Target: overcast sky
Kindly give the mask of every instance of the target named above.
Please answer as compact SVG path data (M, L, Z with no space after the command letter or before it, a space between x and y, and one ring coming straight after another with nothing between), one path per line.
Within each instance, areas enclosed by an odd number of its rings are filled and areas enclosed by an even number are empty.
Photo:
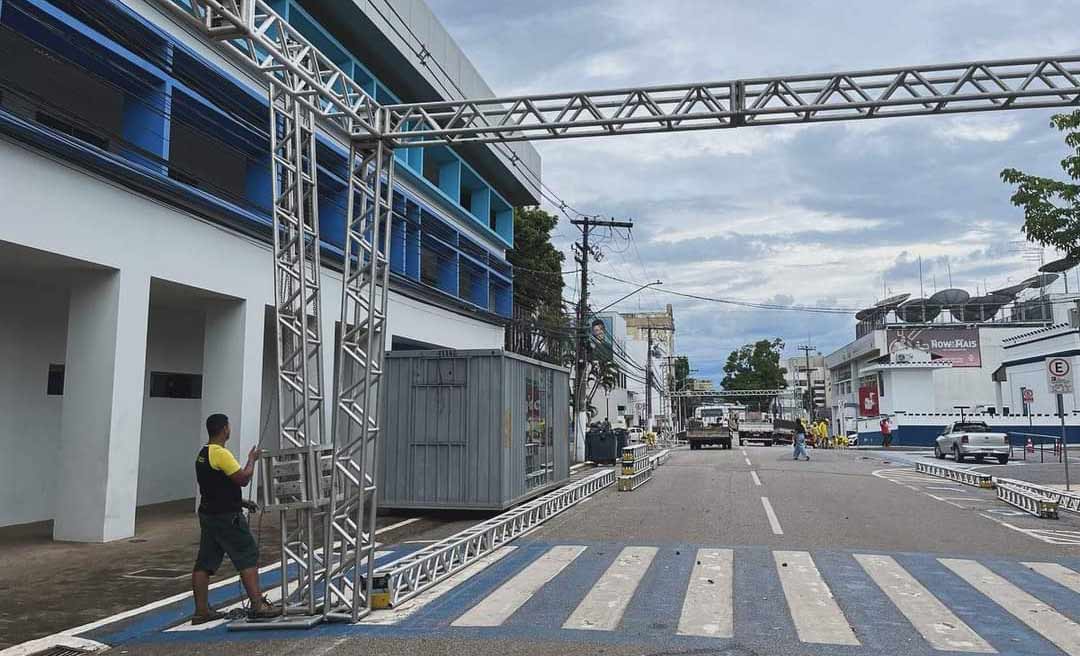
M538 143L545 182L576 209L635 221L634 244L617 237L605 243L605 257L594 270L632 281L662 280L665 288L705 295L788 304L865 307L888 293L919 292L918 257L922 257L926 293L947 287L950 267L953 285L974 292L1001 287L1031 275L1038 264L1025 258L1020 229L1023 214L1007 202L1011 189L999 181L1000 169L1011 166L1042 174L1061 174L1058 162L1066 153L1061 137L1047 126L1052 111L1030 110L1013 112ZM1076 25L1080 0L952 1L628 0L524 2L516 0L427 0L498 95L832 71L1078 52ZM854 338L853 317L740 309L648 291L617 307L627 311L675 306L677 347L704 376L719 380L728 351L759 338L783 337L791 354L808 339L826 355ZM595 276L592 307L599 308L634 288ZM578 232L563 221L558 243L566 251ZM568 276L568 295L576 299L574 276Z

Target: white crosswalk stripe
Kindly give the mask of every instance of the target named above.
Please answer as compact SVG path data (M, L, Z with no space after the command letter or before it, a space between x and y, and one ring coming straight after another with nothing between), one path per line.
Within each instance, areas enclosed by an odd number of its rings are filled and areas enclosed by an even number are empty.
M940 558L940 562L966 581L970 585L1055 645L1070 656L1080 656L1080 626L1048 605L1014 585L976 561L969 560Z
M1034 562L1024 562L1022 564L1057 583L1070 589L1079 594L1080 594L1080 573L1056 563Z
M585 546L556 546L549 550L452 623L453 626L499 626L518 610L541 588L561 572L585 550Z
M615 561L605 572L564 624L562 628L571 629L596 630L615 630L640 581L647 571L658 550L654 547L627 546L623 549Z
M727 638L733 637L733 551L729 549L699 549L696 555L695 565L692 571L679 621L677 632L681 635Z
M832 593L822 577L809 553L802 551L775 551L773 555L780 580L797 633L801 641L811 643L845 645L860 645L846 618L836 602Z
M888 556L856 554L855 559L892 602L934 649L945 651L956 651L986 653L997 652L966 624L956 616L892 558Z

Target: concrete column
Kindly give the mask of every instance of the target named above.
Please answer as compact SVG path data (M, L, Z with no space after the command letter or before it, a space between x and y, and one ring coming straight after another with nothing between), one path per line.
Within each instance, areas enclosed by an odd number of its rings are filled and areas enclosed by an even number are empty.
M145 369L150 276L142 272L116 271L99 274L85 274L71 290L66 347L65 389L61 417L61 442L57 463L59 480L53 536L60 541L104 542L134 536Z
M1003 398L1002 385L1001 381L995 381L995 410L998 417L1002 416L1003 412Z
M264 307L259 303L248 301L222 301L208 304L206 308L203 368L202 420L213 413L222 412L230 417L231 437L228 447L243 465L246 459L247 452L259 442L264 328ZM205 427L201 426L203 441L206 437Z

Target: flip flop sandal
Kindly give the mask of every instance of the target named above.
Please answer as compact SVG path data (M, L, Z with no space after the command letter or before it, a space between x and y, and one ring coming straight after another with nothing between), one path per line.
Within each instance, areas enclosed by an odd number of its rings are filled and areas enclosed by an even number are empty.
M225 619L226 616L222 613L216 610L211 610L208 614L202 615L192 615L190 619L191 625L194 626L217 620Z

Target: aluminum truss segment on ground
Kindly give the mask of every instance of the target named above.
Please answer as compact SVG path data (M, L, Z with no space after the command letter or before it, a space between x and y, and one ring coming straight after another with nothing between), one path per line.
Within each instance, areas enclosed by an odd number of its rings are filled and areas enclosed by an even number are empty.
M978 61L965 63L734 80L717 82L505 97L388 105L391 116L388 136L413 146L443 143L521 141L626 134L732 128L747 126L944 114L1011 109L1080 105L1080 56Z
M1058 505L1056 500L1036 488L1021 481L1015 481L1008 479L996 479L995 484L998 499L1037 517L1056 519L1058 515Z
M914 467L917 472L958 482L963 484L986 489L994 488L994 478L989 474L958 468L923 462L917 462Z
M1065 510L1076 513L1080 513L1080 492L1063 490L1058 488L1012 479L995 479L998 485L1006 484L1015 487L1021 488L1041 495L1055 502L1058 509Z
M516 538L592 494L613 484L616 479L615 469L606 469L577 482L553 491L410 555L378 569L375 574L372 602L374 608L392 607L416 595Z
M341 324L338 333L338 364L335 385L333 484L326 549L328 564L324 616L354 622L369 612L374 556L374 531L376 512L376 461L379 420L378 382L383 374L388 293L394 169L394 153L382 140L362 144L354 141L350 155L350 178L345 252L352 255L344 260Z
M174 13L180 13L197 25L206 35L227 45L234 55L272 80L286 83L300 99L330 125L339 129L347 135L370 136L376 132L374 125L379 105L363 88L297 31L264 0L157 0L157 4Z

